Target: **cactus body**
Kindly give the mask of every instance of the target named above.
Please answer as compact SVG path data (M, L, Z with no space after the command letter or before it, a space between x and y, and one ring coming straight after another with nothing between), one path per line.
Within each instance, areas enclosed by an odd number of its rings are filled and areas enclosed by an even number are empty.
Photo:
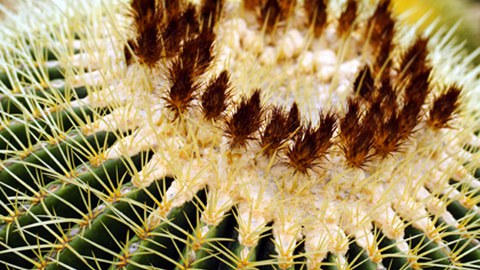
M479 118L478 110L479 70L469 66L476 55L466 56L451 38L448 31L417 33L417 26L407 26L392 14L389 0L380 0L375 6L356 0L342 1L305 0L223 1L104 0L98 1L49 1L21 3L18 14L9 14L0 33L0 159L0 265L10 269L480 269L479 204L480 181L476 179ZM54 5L56 11L42 11Z

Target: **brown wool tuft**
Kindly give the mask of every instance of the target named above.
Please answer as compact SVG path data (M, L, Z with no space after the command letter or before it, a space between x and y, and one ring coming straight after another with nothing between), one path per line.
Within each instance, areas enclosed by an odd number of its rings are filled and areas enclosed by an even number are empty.
M178 17L181 13L183 5L184 0L161 0L159 4L160 6L161 4L162 10L163 10L165 15L168 16L169 20L171 18Z
M379 156L383 159L387 157L395 152L399 151L402 144L400 133L400 119L395 113L386 118L382 121L375 132L374 137L374 142L375 154Z
M213 60L213 47L216 35L208 30L203 31L197 36L186 41L185 42L182 49L180 53L180 58L183 62L187 69L190 69L194 78L196 78L204 73L210 66Z
M368 121L372 121L373 116L378 117L375 113L371 114L367 113L362 122L361 121L361 116L360 107L357 99L350 97L348 100L348 106L347 111L343 118L340 119L340 131L339 135L340 141L340 148L346 160L348 166L358 168L363 168L372 157L371 150L373 146L374 134L374 126Z
M375 148L375 155L379 156L383 159L397 151L398 151L402 143L399 131L400 125L400 120L397 114L398 106L397 97L392 87L389 79L387 78L382 83L378 91L378 95L372 103L367 112L363 121L364 124L375 127L375 130L373 140L373 148Z
M426 69L428 69L427 57L428 53L428 39L422 38L418 38L402 55L400 59L399 66L400 70L399 71L400 76L399 77L399 81L404 81L409 78L413 74L418 74L422 72Z
M256 9L262 5L262 0L244 0L243 3L244 8L251 11L255 11Z
M155 5L156 1L154 0L133 0L131 3L131 15L132 15L134 19L134 23L137 24L137 28L141 25L143 20L146 18L150 17L154 14L156 13L156 7Z
M168 22L166 26L162 32L161 38L163 46L163 50L166 57L172 57L176 55L180 51L182 42L184 40L194 36L199 33L199 25L196 10L194 4L189 4L186 9L178 16L170 17Z
M218 120L223 117L223 113L226 109L228 105L228 101L231 97L230 82L230 76L228 71L224 70L214 79L211 80L207 86L205 91L201 97L201 101L202 109L205 119L210 120Z
M356 133L351 136L351 140L345 143L340 147L343 153L346 160L347 166L354 168L364 168L369 161L373 158L371 151L373 147L374 137L374 130L372 126L368 125L364 125L362 126L358 126Z
M375 93L374 79L370 69L368 66L364 66L360 71L357 76L353 84L354 90L363 100L367 102L371 102L374 97Z
M286 19L291 15L294 10L296 4L296 0L278 0L279 5L282 13L282 16Z
M451 85L447 91L435 99L433 103L433 106L429 112L429 116L427 120L427 125L436 130L443 128L448 128L449 126L448 122L453 118L454 113L458 111L459 105L459 100L461 89L458 85Z
M202 31L204 31L208 28L211 32L212 31L219 19L224 5L224 0L204 0L201 8L200 15L202 23Z
M431 91L430 86L430 82L429 80L431 72L431 68L424 68L418 73L408 75L411 77L409 81L406 85L404 96L405 103L408 103L412 102L417 103L421 106L425 103L426 98Z
M124 53L125 61L127 65L127 66L132 64L133 62L133 56L131 52L131 50L133 50L135 45L134 42L134 40L130 39L128 39L126 44L124 46Z
M322 33L326 25L327 19L327 6L324 0L306 0L304 5L308 20L309 25L313 26L313 30L315 37L319 37Z
M340 36L346 35L352 31L354 26L355 20L357 16L357 11L358 7L357 4L357 0L348 0L345 10L342 13L339 19L338 24L337 30Z
M402 108L400 112L400 128L401 140L406 140L413 133L415 128L419 122L422 116L422 108L426 101L427 97L431 90L430 85L429 79L431 72L431 67L424 67L417 73L409 74L410 79L405 87L404 98L404 103Z
M399 139L403 141L407 140L413 133L415 128L419 122L421 116L422 104L413 100L404 104L400 112L399 117L400 117L399 122Z
M190 69L188 65L184 65L180 59L173 60L169 69L169 73L168 78L171 86L167 94L164 99L167 103L166 108L170 109L175 115L175 119L180 115L186 112L189 107L191 106L191 102L196 98L195 94L198 87L195 83L195 79Z
M271 110L270 116L270 120L266 126L264 131L261 135L260 144L263 149L265 154L270 157L278 150L283 146L289 137L290 133L288 127L288 115L282 107L278 106L274 106Z
M319 127L316 129L312 128L310 123L296 134L293 145L288 149L286 155L288 159L288 164L298 172L304 174L308 174L309 170L313 170L320 165L321 159L327 154L329 149L333 145L332 137L336 127L336 115L332 112L320 115L320 120Z
M381 110L383 115L385 120L398 112L399 106L397 100L397 94L394 88L393 87L391 79L389 77L385 77L382 81L381 85L378 90L379 94L379 98L381 98Z
M262 25L266 27L267 33L272 31L276 28L278 23L286 21L292 14L296 4L296 0L265 0L261 6L258 18L258 22Z
M266 1L263 5L260 10L260 16L258 19L260 24L265 26L267 31L272 31L276 26L279 20L281 20L281 8L279 4L278 0L266 0Z
M295 134L293 133L297 132L300 127L301 122L300 113L296 101L292 106L289 112L287 119L287 129L290 134Z
M230 140L230 146L232 149L237 148L245 148L249 140L254 140L255 138L254 133L259 130L263 122L264 109L262 108L260 96L260 89L256 89L250 98L243 98L237 107L236 110L230 118L226 121L226 125L224 130L225 134Z
M349 97L347 101L347 111L343 118L340 119L340 130L339 137L340 135L340 140L344 143L351 141L351 138L358 127L358 124L360 120L360 107L358 99L352 98L354 97Z
M363 122L364 124L369 125L373 127L377 127L382 123L384 118L382 108L381 110L382 99L380 98L376 98L370 105L366 110L366 111Z
M134 27L136 35L135 38L135 42L131 42L131 46L140 63L150 67L154 66L162 56L162 47L159 26L162 22L162 13L157 11L155 1L151 0L134 0L131 4L131 12L134 19Z
M391 0L381 0L378 5L374 13L368 21L367 26L367 36L370 37L368 41L373 52L373 56L375 60L374 69L378 75L382 70L386 70L381 74L388 75L388 69L390 65L390 54L394 48L393 40L394 38L395 22L392 16L391 5Z

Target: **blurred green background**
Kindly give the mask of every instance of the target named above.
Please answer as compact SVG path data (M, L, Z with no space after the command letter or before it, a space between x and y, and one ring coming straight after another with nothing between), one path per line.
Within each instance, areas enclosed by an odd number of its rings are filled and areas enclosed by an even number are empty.
M430 14L428 18L422 26L426 27L436 20L440 20L440 25L452 26L458 22L460 22L456 37L459 42L466 41L465 47L470 51L473 51L479 48L480 44L480 0L391 0L394 4L394 10L399 13L408 11L410 15L407 19L412 23L416 22L426 14ZM480 64L480 57L477 57L475 64Z

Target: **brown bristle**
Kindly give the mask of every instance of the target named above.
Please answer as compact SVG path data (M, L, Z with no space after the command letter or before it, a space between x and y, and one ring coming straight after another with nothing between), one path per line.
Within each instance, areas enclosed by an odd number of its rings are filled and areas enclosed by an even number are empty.
M263 113L264 109L262 107L260 97L260 89L256 89L250 98L243 98L233 114L226 122L225 131L224 129L225 134L230 140L230 144L231 148L242 148L246 147L249 140L255 139L254 134L261 127L263 120Z
M340 36L342 36L348 33L353 29L356 17L357 17L357 11L358 7L357 4L357 0L348 0L345 10L342 13L339 19L338 24L337 30Z
M180 15L180 19L181 27L185 29L181 30L183 31L185 37L191 36L196 34L199 33L200 28L197 11L194 5L190 3L186 8Z
M382 81L381 85L379 89L379 94L382 100L381 107L382 112L384 116L384 120L390 117L398 111L397 93L396 92L393 87L390 77L385 77Z
M391 8L391 0L380 0L374 13L367 23L367 31L369 39L369 43L373 51L373 54L376 60L374 66L377 73L382 69L384 69L386 64L388 68L390 55L393 50L393 45L395 21L393 20Z
M292 14L294 10L296 4L296 0L277 0L280 7L281 13L281 20L287 20Z
M374 127L378 127L383 121L384 118L383 113L381 106L383 100L380 98L378 98L374 100L366 110L366 112L364 118L363 123L370 125Z
M293 104L288 114L287 121L287 129L290 134L296 133L299 128L301 123L300 114L298 107L296 103L293 103Z
M133 0L131 3L131 12L133 16L135 25L136 24L140 24L143 22L142 21L156 13L156 1L154 0Z
M428 40L424 38L418 38L415 43L411 45L401 57L399 65L400 70L399 71L400 76L399 80L402 81L406 78L411 74L417 74L422 71L428 66L427 61L428 50L427 46L428 44Z
M128 39L127 42L128 43L124 45L124 53L125 61L127 65L127 66L131 64L132 64L133 60L133 56L131 52L131 50L134 50L134 45L135 47L134 40L130 39Z
M355 92L366 101L369 102L373 99L375 92L374 79L371 72L370 68L368 66L364 66L360 71L357 76L355 80L353 85L354 89Z
M399 134L400 121L397 115L398 106L396 93L394 91L390 82L389 78L384 79L378 91L379 92L375 99L371 103L363 120L363 125L367 125L375 128L373 135L373 146L375 149L375 155L385 158L389 155L398 150L402 142L400 141L401 137Z
M161 0L163 1L159 1L162 8L168 16L168 18L172 18L177 17L181 14L183 4L183 0Z
M375 61L373 65L376 74L379 74L382 79L390 76L391 58L390 60L391 54L393 50L393 34L392 34L391 38L387 38L380 44ZM393 28L392 29L391 33L392 33L393 33Z
M136 33L135 42L131 42L132 47L135 54L138 58L140 63L150 67L154 66L162 56L162 52L160 38L160 32L158 26L161 25L162 19L162 14L156 10L155 1L151 0L134 0L131 5Z
M405 95L404 97L405 103L414 102L420 104L418 105L423 105L431 89L430 88L429 78L431 73L431 68L424 68L421 72L414 74L410 74L411 78L407 84L405 90Z
M461 91L460 87L456 85L453 85L448 88L447 92L434 99L433 106L429 112L429 116L426 122L429 126L435 130L449 127L448 123L453 117L454 113L458 110L459 106L459 99Z
M202 28L204 32L206 29L210 29L212 32L215 25L219 19L223 8L224 3L223 0L204 0L202 5L200 14L201 16L202 24Z
M366 164L374 156L370 153L373 147L374 137L374 131L372 125L365 123L361 126L357 125L356 128L355 133L351 135L348 141L342 142L341 149L343 153L346 160L348 166L355 168L363 168Z
M332 143L331 139L333 135L337 125L337 116L333 111L329 111L331 112L321 114L320 116L319 127L316 132L317 134L316 136L317 140L321 142L320 152L326 153L328 149L332 144Z
M399 139L403 141L407 140L414 131L415 128L419 122L421 116L422 104L415 100L411 100L403 106L399 114Z
M327 20L327 6L324 0L306 0L304 6L307 16L309 24L313 26L314 36L319 37L322 33L324 28L325 28Z
M170 89L164 99L167 102L166 107L175 113L175 118L182 114L186 112L191 105L191 101L195 99L196 90L198 89L198 85L195 84L194 78L190 69L185 66L180 59L175 59L172 63L169 69L169 76L168 78L171 84Z
M372 158L371 151L373 146L374 130L373 131L374 124L369 122L371 117L367 115L362 123L360 123L361 114L359 104L357 99L350 97L348 100L348 108L346 113L343 118L340 119L340 131L339 136L341 144L340 147L346 160L348 166L352 167L361 168Z
M270 120L266 126L264 131L261 137L260 144L264 150L264 153L268 156L272 156L280 147L284 145L289 136L288 123L288 116L283 107L274 106L271 111Z
M400 134L400 120L396 114L392 114L392 115L380 123L374 135L374 147L377 155L381 157L381 158L385 158L393 153L398 151L400 147L402 142L401 140L402 138Z
M161 38L162 39L164 52L167 57L171 57L176 55L180 50L182 41L199 33L199 25L196 10L194 4L189 4L186 9L180 15L175 17L171 17L165 28L162 33Z
M260 10L260 15L259 20L260 24L265 25L267 31L272 31L276 26L278 21L281 20L281 15L282 11L279 2L279 0L266 0L266 1L263 5Z
M159 37L159 32L157 28L155 23L151 22L144 26L143 30L137 37L134 51L139 60L140 63L150 67L154 66L162 57L162 48L161 43Z
M196 78L204 73L210 66L213 60L213 46L215 39L215 34L207 29L204 30L197 36L186 41L183 46L180 57L185 64L189 66L188 68L193 72L193 76Z
M320 121L318 129L313 129L310 124L303 128L299 132L295 137L294 143L287 151L286 155L289 161L289 165L295 169L296 171L307 175L309 170L314 170L320 163L320 159L326 155L333 142L331 141L336 125L336 115L332 112L320 115Z
M204 115L205 119L210 120L218 120L223 117L223 113L226 109L228 105L228 101L231 96L230 84L229 79L230 75L229 75L228 71L224 70L214 79L211 80L207 86L205 91L201 97L202 110Z
M255 11L256 9L257 8L261 6L261 4L262 0L244 0L243 3L244 8L251 11Z
M360 118L360 106L358 100L354 98L350 97L347 101L348 104L347 111L343 118L340 119L340 132L339 136L341 141L346 142L350 141L356 130L359 124Z
M406 140L412 133L419 122L422 115L422 108L425 103L427 97L431 90L430 87L429 79L431 72L431 67L423 67L418 73L412 74L408 74L410 78L405 88L404 99L404 104L400 113L400 131L402 140Z

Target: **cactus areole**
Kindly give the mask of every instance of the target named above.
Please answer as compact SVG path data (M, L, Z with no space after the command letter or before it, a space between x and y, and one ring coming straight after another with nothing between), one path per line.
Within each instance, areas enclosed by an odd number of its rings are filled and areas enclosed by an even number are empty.
M19 2L16 13L6 10L0 34L0 257L0 269L480 269L480 182L475 176L479 160L479 69L471 66L472 55L465 54L450 29L420 32L417 25L408 25L392 12L391 1L333 0L196 0L91 0L28 0Z

